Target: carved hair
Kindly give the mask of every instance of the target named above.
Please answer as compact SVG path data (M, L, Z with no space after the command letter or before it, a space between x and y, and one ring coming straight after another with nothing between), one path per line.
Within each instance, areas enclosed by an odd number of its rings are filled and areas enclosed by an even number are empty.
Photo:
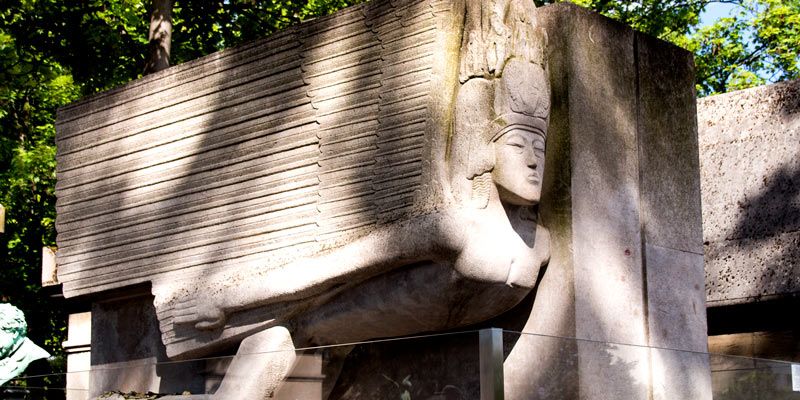
M23 313L15 306L5 303L0 303L0 329L4 333L12 335L13 339L7 342L0 343L0 359L7 357L11 353L16 350L20 341L25 339L25 335L27 330L27 325Z

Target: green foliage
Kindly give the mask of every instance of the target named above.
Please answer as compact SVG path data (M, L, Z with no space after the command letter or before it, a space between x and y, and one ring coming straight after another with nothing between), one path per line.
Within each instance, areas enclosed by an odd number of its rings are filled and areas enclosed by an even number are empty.
M305 2L281 1L241 1L211 2L179 1L174 6L171 64L179 64L224 48L236 46L248 41L267 36L276 31L309 19L328 14L339 9L364 1L362 0L313 0Z
M709 2L708 1L688 0L669 1L657 0L634 1L628 0L620 1L612 0L576 0L575 3L591 9L597 12L624 23L642 32L667 40L685 35L699 22L699 16Z
M55 200L53 189L55 182L55 167L54 124L56 108L78 97L78 91L70 73L50 56L39 51L47 45L33 39L34 34L46 39L47 34L28 30L31 16L26 16L35 6L33 2L7 2L0 13L0 200L6 209L5 233L0 235L0 243L5 251L0 252L0 301L12 303L22 309L27 317L29 329L28 336L52 354L62 354L60 344L64 337L66 320L59 304L41 293L41 247L55 245Z
M733 16L721 19L712 25L698 30L690 35L673 41L696 54L697 89L699 94L704 95L722 93L799 77L798 66L800 59L800 0L748 0L740 3L738 10Z
M100 0L0 0L0 8L5 8L3 26L6 33L15 39L17 47L40 59L41 63L48 65L52 62L64 67L85 94L119 85L137 77L143 64L149 27L149 17L141 1L131 0L104 1Z
M642 32L664 39L695 53L697 90L699 96L711 95L800 77L798 66L800 62L800 0L723 0L719 1L699 0L645 0L641 1L574 0L579 4L622 22ZM734 15L719 20L707 27L699 28L699 15L712 3L725 3L734 6Z

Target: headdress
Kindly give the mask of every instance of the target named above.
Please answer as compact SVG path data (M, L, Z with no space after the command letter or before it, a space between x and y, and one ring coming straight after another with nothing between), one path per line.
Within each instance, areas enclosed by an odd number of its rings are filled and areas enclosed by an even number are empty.
M492 182L488 173L494 168L494 151L490 148L492 142L514 127L530 130L546 135L550 109L550 89L546 56L547 33L536 24L536 10L532 0L511 0L504 15L503 0L492 2L470 2L467 6L481 6L480 13L468 11L461 53L460 86L456 99L455 125L450 149L451 181L456 197L464 197L467 191L482 198ZM482 16L479 21L470 21L470 15ZM465 178L471 181L469 190L465 190Z

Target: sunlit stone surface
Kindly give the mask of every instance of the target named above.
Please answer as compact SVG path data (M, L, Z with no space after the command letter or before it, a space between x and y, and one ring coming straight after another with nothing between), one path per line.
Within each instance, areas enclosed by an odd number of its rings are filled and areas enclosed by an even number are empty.
M414 398L451 395L477 398L476 344L467 337L410 341L296 355L294 348L485 326L592 341L526 335L506 337L505 381L507 398L711 398L707 359L670 352L651 353L647 346L706 351L699 188L692 55L566 2L538 9L529 1L373 1L289 29L262 40L163 71L60 109L58 125L58 276L67 297L92 295L92 395L105 390L210 393L216 398L259 398L282 392L301 364L313 365L314 390L329 398L398 397L398 388L413 387ZM175 370L160 361L237 354L225 361L194 361Z
M793 295L800 290L800 79L777 84L708 97L698 101L698 121L703 189L703 212L707 290L709 307L747 303Z

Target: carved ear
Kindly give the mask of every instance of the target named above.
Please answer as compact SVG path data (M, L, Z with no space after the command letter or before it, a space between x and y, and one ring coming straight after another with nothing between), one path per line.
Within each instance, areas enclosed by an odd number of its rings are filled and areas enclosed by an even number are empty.
M474 177L490 170L493 166L493 152L486 151L486 145L481 141L482 133L486 127L496 116L493 108L495 88L493 82L480 78L473 78L460 87L456 99L455 109L454 128L451 135L448 156L448 164L453 195L462 204L469 199L472 188L470 180Z

